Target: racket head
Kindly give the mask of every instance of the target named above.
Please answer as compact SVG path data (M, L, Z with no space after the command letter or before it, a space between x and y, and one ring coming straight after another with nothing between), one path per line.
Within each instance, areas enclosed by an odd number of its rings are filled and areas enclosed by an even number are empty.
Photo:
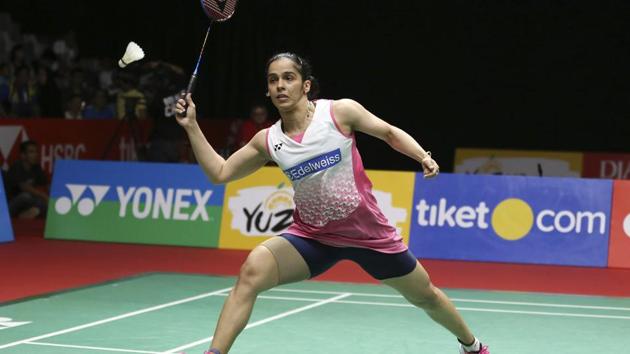
M228 20L234 13L237 5L237 0L200 0L202 8L207 16L212 20L220 22Z

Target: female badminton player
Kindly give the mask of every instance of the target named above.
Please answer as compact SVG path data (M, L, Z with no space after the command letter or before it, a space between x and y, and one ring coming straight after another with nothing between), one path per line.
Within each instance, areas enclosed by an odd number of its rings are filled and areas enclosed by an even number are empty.
M225 160L213 148L197 125L195 105L189 95L176 104L177 120L187 133L200 166L214 183L225 183L251 174L271 160L275 161L293 183L295 208L293 223L284 234L269 239L253 249L242 266L236 284L224 303L208 354L227 354L236 338L246 326L258 294L278 285L312 278L324 272L340 260L347 259L356 262L373 277L397 290L412 304L422 309L435 321L451 332L459 340L460 354L489 354L488 348L479 342L445 294L432 284L426 271L411 253L377 206L355 142L355 132L362 132L383 140L394 149L420 162L425 178L435 177L439 172L438 164L410 135L380 119L353 100L314 100L317 88L309 63L294 53L281 53L272 57L267 64L267 93L282 118L269 128L261 130L248 143ZM189 107L184 115L186 103Z

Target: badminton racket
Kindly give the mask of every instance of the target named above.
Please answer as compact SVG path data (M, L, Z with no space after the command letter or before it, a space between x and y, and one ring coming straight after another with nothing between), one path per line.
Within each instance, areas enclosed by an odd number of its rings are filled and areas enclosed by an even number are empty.
M222 22L231 18L235 11L237 3L237 0L201 0L201 5L204 12L209 18L210 20L197 62L188 84L186 91L183 95L184 99L188 94L193 92L196 84L199 68L210 32L213 22ZM188 104L186 103L182 116L186 116Z

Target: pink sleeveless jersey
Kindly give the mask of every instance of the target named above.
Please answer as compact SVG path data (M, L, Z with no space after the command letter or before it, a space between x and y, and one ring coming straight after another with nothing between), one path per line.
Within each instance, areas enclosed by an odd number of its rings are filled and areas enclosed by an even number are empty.
M384 253L398 253L407 250L400 236L382 213L372 192L372 185L365 172L356 145L354 134L346 135L340 130L335 120L332 108L333 100L318 100L312 121L299 141L292 139L283 132L280 120L270 127L267 133L267 147L270 155L292 182L294 190L294 201L296 206L293 216L294 222L286 231L294 235L314 239L324 244L339 247L356 247L372 249Z

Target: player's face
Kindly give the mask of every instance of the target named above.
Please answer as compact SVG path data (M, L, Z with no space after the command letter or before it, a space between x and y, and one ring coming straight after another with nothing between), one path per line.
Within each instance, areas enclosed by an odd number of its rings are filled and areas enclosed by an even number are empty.
M289 109L302 100L306 98L306 94L310 88L310 81L304 82L293 61L287 58L280 58L270 64L267 77L268 92L273 103L278 109Z

